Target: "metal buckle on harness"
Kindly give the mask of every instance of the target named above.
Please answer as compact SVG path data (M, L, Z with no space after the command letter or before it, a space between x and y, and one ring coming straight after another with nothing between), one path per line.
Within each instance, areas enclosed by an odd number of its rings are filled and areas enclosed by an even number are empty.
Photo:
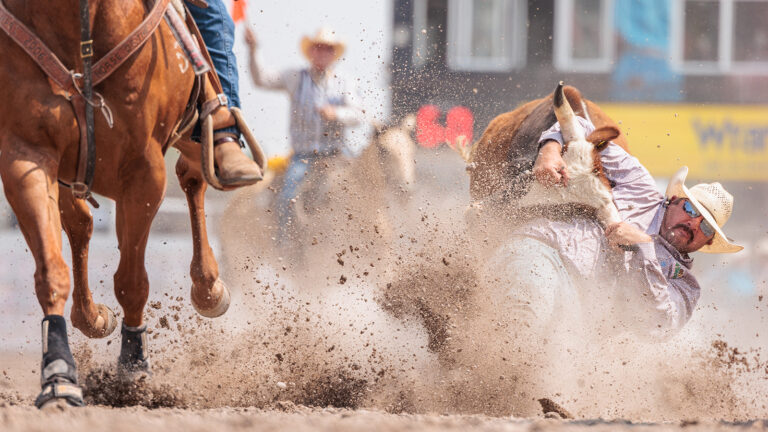
M113 128L113 115L110 108L109 108L101 94L97 92L93 92L93 96L99 100L98 104L86 98L82 91L82 90L77 81L83 78L83 74L77 73L71 69L70 74L74 88L83 99L86 102L94 108L99 108L107 123L110 129ZM66 100L71 100L72 94L67 92Z
M81 58L88 58L93 56L93 40L90 40L86 41L82 41L80 44L80 52Z
M222 93L218 94L217 93L217 97L219 101L219 102L222 106L227 107L228 105L228 98L226 94Z
M72 191L72 192L75 197L80 199L87 198L90 194L89 188L87 184L79 182L73 182L69 185Z

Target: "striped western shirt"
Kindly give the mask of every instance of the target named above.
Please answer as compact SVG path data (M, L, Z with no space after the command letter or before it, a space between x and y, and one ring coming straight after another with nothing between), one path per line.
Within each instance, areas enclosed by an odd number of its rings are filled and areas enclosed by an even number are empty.
M290 98L290 144L295 154L306 154L315 152L328 153L341 150L344 145L344 132L346 127L360 124L363 120L363 113L357 102L359 98L354 86L342 76L332 70L327 70L322 77L312 77L308 68L300 69L290 69L278 72L266 69L257 54L251 57L251 74L255 85L268 89L282 90L288 93ZM335 108L337 120L333 121L326 121L319 115L319 109L326 105L331 105Z

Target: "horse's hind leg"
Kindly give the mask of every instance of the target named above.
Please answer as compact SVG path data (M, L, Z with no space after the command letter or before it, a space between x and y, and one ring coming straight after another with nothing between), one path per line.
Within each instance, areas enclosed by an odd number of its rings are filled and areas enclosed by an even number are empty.
M176 165L176 171L180 184L186 195L189 208L193 238L193 257L190 267L190 275L193 283L191 291L191 300L194 307L201 315L211 318L223 315L228 309L230 302L230 291L219 278L218 265L208 240L205 218L204 201L207 184L200 173L185 156L181 155Z
M42 322L42 337L43 353L41 381L42 390L35 403L39 408L54 399L62 399L73 405L83 405L82 392L78 386L75 362L69 347L65 320L63 314L70 287L69 271L62 255L61 225L58 202L58 187L56 177L58 170L58 158L54 151L31 149L22 143L14 142L4 146L0 155L0 169L6 198L12 207L36 264L34 277L36 294L45 316Z
M143 320L143 314L149 293L149 281L145 266L145 252L151 224L161 203L165 190L165 168L162 156L158 151L157 157L143 162L129 171L131 175L121 186L121 194L116 201L116 228L120 253L120 261L114 277L114 288L117 299L124 311L124 318L121 332L122 340L120 354L118 361L118 370L128 379L136 373L149 372L149 358L147 349L146 326Z
M108 336L116 328L116 319L112 310L101 304L94 303L88 282L88 248L93 229L93 219L87 203L83 200L76 200L69 191L63 191L59 198L59 205L64 229L69 239L72 253L72 268L74 282L73 299L73 304L70 317L73 326L77 328L85 335L92 338L100 338Z

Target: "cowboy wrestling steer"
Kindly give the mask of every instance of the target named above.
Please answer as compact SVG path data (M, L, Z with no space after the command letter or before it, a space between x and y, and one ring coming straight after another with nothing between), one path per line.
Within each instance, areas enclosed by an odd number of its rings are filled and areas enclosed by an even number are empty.
M472 154L476 168L470 172L473 197L495 202L506 200L533 201L532 193L545 189L549 179L550 202L570 197L559 190L572 188L576 176L591 176L599 181L592 158L595 152L611 185L608 197L595 202L604 203L609 199L614 208L593 214L573 214L566 218L535 216L528 220L509 220L514 225L484 263L488 274L506 297L505 316L515 316L529 324L532 331L539 332L558 327L569 327L571 323L596 317L607 318L593 324L607 323L614 331L622 321L633 330L653 336L672 335L690 319L700 295L700 286L691 272L691 252L732 253L742 249L724 235L721 229L733 211L733 198L719 183L699 184L689 190L683 186L687 168L683 169L671 180L665 197L657 189L656 182L638 160L627 152L620 136L607 143L600 152L582 151L581 167L574 166L568 159L581 130L588 137L605 126L614 126L612 121L588 101L578 102L572 90L564 89L565 98L582 114L561 116L548 98L531 102L512 112L497 117L489 126ZM631 251L621 251L620 246L633 246ZM581 143L578 148L588 149L590 144ZM560 158L560 148L569 148ZM553 158L545 157L554 149ZM566 167L572 178L566 178Z
M599 153L610 141L619 136L619 130L612 126L604 126L585 136L584 130L577 120L576 116L564 94L562 81L554 92L554 111L561 128L564 143L563 150L563 157L571 178L563 177L562 187L549 187L539 182L534 182L526 194L518 201L518 205L525 207L544 204L582 204L596 209L598 218L605 227L620 221L617 208L613 202L609 182L603 173ZM557 167L564 173L566 166ZM580 97L575 99L581 105Z

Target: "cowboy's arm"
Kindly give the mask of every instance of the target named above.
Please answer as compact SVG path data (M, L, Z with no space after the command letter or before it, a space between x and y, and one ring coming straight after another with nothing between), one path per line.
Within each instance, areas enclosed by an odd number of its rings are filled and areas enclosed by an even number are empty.
M664 255L664 246L658 245L658 236L652 236L655 242L639 243L637 251L633 252L627 264L628 279L629 283L626 289L637 290L633 298L639 298L643 300L633 307L645 308L640 315L639 324L647 329L653 337L662 338L671 336L682 328L690 318L698 300L700 289L697 281L689 270L668 255L660 257L669 265L662 266L657 251Z
M538 142L539 148L533 169L534 176L538 182L546 186L551 186L557 184L567 185L569 179L567 166L562 156L562 151L564 143L559 122L555 122L550 128L542 133ZM577 121L585 130L586 134L590 133L595 129L591 122L581 117L577 117Z
M260 53L256 45L251 45L249 52L249 64L251 77L254 85L262 88L274 90L282 90L292 92L297 88L300 77L298 72L293 70L289 70L281 72L270 69L264 66Z
M538 142L540 147L548 141L555 141L559 143L562 149L564 141L561 131L561 127L559 122L555 122L552 126L541 134ZM595 126L590 121L576 115L576 119L581 127L584 128L585 136L587 136L595 130Z

